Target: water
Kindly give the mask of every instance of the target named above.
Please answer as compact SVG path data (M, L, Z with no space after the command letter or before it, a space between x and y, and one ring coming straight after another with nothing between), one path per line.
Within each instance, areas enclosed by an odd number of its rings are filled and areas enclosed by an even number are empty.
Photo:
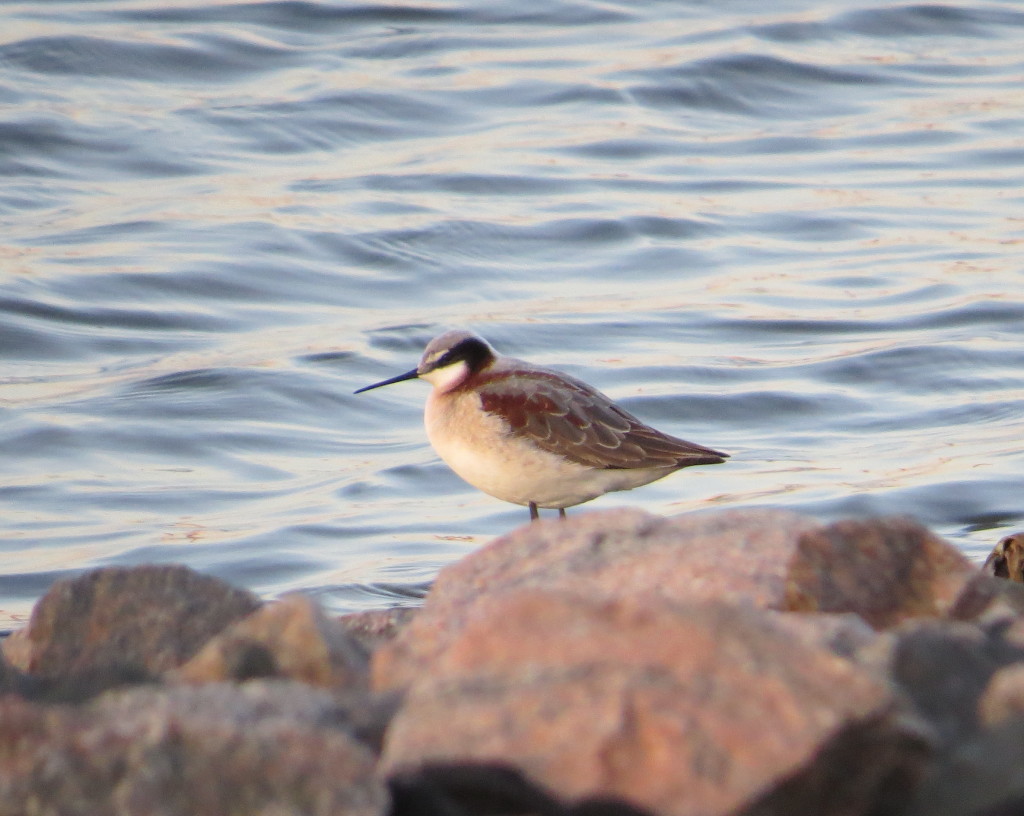
M832 518L870 514L914 515L979 560L1003 533L1023 526L1024 422L1024 7L1020 3L748 2L234 2L230 0L9 0L0 6L0 621L18 622L53 580L94 566L179 561L270 596L302 588L336 611L413 603L437 569L526 520L526 513L469 489L432 455L420 424L426 385L409 383L355 397L353 389L411 368L428 338L451 325L474 328L504 351L584 377L660 428L734 454L728 465L686 471L634 492L603 497L589 507L636 506L658 513L768 504Z

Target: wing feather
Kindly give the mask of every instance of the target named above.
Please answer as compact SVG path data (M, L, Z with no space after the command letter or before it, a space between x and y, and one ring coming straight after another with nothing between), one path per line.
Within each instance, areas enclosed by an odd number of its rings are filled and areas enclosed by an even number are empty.
M724 462L727 454L659 432L616 405L603 394L577 379L538 368L517 367L512 370L485 375L477 384L483 409L502 418L512 434L526 438L542 449L581 464L597 468L675 468Z

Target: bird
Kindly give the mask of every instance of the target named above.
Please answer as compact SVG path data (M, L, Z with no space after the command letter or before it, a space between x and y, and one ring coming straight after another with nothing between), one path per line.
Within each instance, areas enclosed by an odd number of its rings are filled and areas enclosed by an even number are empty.
M469 330L448 330L430 341L415 369L356 390L355 394L420 377L433 386L424 408L424 422L428 438L437 455L462 479L483 492L504 501L529 508L531 522L539 519L538 508L557 509L562 519L567 509L611 492L640 487L688 466L724 463L728 454L671 436L648 426L595 388L570 375L497 353L488 342Z
M1005 578L1016 583L1024 583L1024 531L1002 537L987 558L983 566L983 571L996 577Z

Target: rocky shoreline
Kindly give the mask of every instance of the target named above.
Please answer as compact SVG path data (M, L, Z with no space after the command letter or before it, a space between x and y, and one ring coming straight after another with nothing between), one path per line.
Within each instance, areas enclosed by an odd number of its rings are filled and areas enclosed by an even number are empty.
M983 573L952 546L908 519L847 521L825 526L785 511L715 510L665 519L629 509L586 513L520 527L442 571L422 607L331 617L301 594L270 602L179 565L100 569L54 585L33 611L30 625L4 640L0 670L0 814L240 814L396 814L651 814L657 816L812 814L819 816L996 816L1024 811L1024 585Z

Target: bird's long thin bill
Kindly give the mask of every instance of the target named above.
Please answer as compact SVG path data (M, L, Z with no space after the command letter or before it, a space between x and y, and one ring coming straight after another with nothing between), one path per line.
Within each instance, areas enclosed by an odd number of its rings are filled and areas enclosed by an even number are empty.
M418 372L416 368L392 378L355 390L354 394L358 394L370 390L403 381L413 379L418 377Z

